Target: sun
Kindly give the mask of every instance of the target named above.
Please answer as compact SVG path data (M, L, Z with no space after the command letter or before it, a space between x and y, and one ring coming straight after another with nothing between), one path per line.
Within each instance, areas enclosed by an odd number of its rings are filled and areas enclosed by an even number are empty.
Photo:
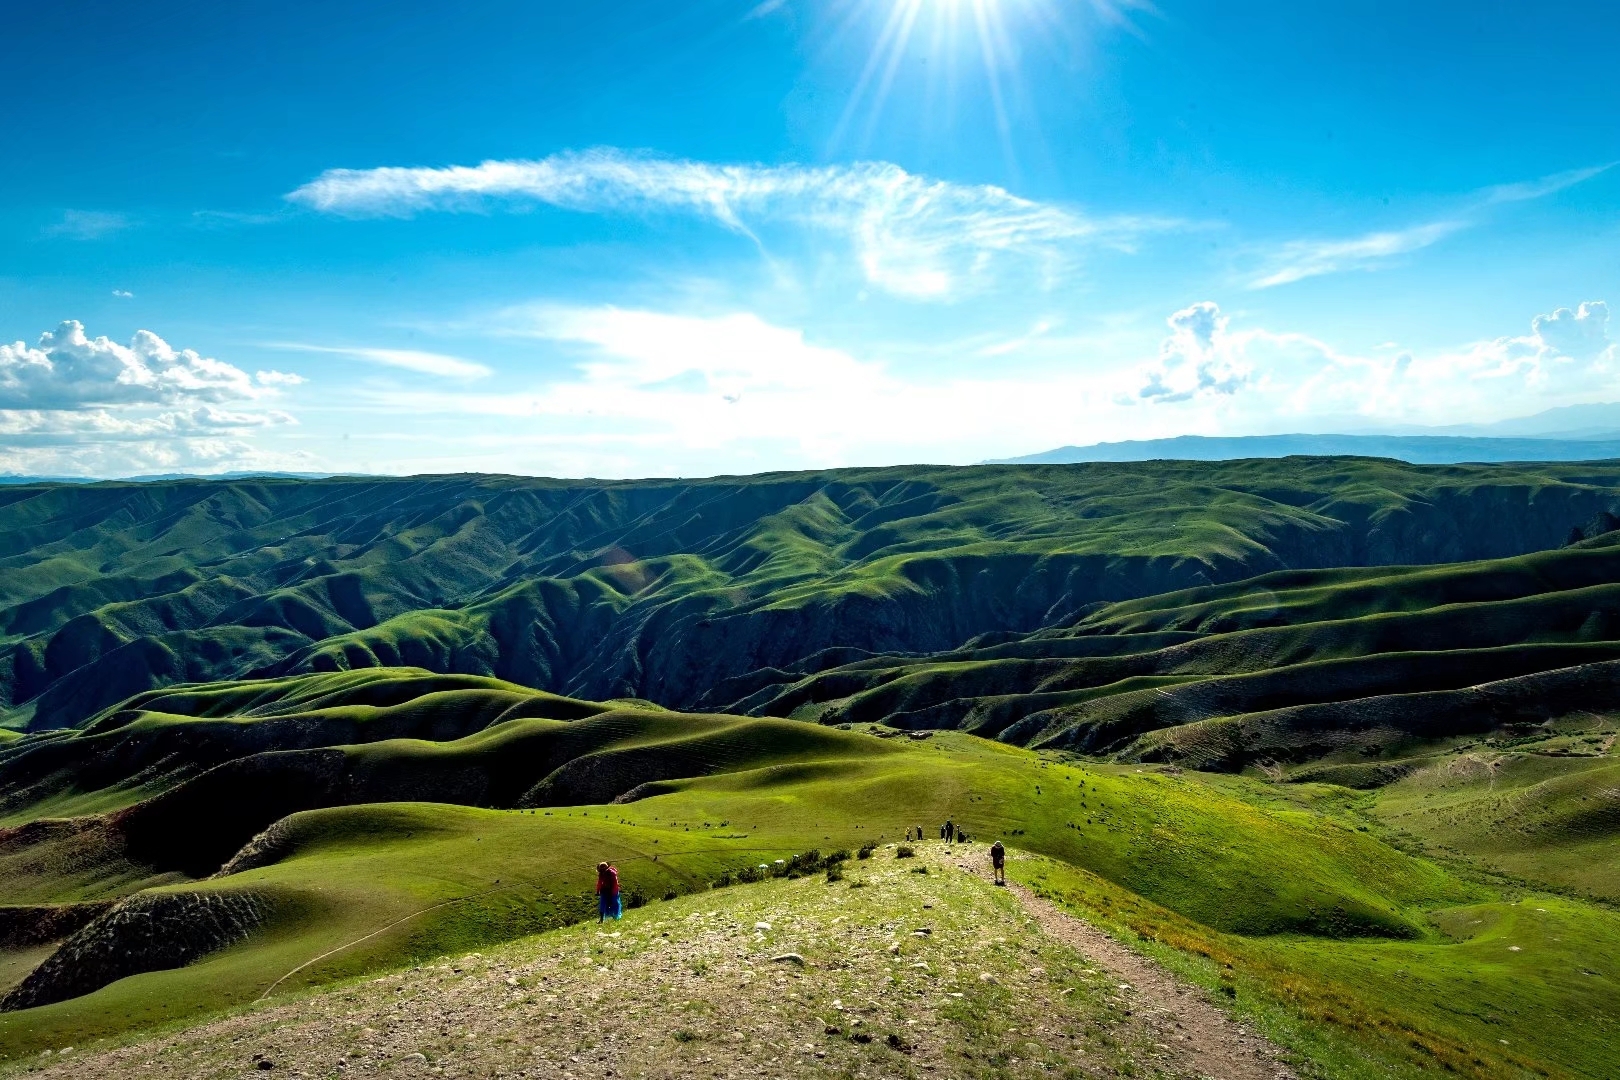
M1023 91L1019 57L1027 47L1074 51L1086 48L1104 26L1133 29L1131 15L1154 10L1149 0L845 0L839 7L843 25L833 38L844 48L853 39L870 37L864 64L833 133L834 148L865 152L908 57L925 70L924 99L930 103L928 121L949 116L959 95L983 93L987 97L1004 148L1011 154L1010 105Z

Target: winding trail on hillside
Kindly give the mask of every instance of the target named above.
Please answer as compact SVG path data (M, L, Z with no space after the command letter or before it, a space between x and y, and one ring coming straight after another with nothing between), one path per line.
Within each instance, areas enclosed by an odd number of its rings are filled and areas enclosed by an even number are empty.
M1130 950L1093 925L1056 907L1024 886L1009 881L1008 889L1046 935L1076 950L1090 962L1118 980L1119 991L1172 1052L1185 1072L1212 1080L1296 1080L1296 1073L1283 1061L1284 1052L1271 1041L1247 1028L1206 998L1200 989L1179 979L1158 964ZM958 862L960 869L986 877L990 876L984 867Z

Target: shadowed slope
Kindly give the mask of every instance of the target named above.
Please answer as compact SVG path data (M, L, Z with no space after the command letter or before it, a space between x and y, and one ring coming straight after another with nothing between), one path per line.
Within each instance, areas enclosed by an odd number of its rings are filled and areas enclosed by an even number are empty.
M671 481L588 482L485 476L7 486L0 495L0 706L9 724L51 727L76 723L135 692L185 681L402 664L499 678L591 700L633 696L691 709L725 681L796 668L829 649L917 653L956 648L975 636L1016 634L1072 623L1088 606L1287 568L1437 562L1518 554L1560 544L1573 527L1620 504L1620 466L1585 464L1424 468L1368 459L1288 459L1244 462L859 470Z
M790 715L829 722L878 720L909 728L958 728L1005 741L1231 769L1257 761L1304 761L1347 752L1376 756L1415 740L1533 728L1568 714L1611 711L1620 682L1620 545L1613 534L1568 548L1514 558L1442 566L1280 572L1228 585L1189 590L1105 606L1069 626L926 657L871 657L809 673L763 673L717 687L716 695L744 692L728 707L758 714Z

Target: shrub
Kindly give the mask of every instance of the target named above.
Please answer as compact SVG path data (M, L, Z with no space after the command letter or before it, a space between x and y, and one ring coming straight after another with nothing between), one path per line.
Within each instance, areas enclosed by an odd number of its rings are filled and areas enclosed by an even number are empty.
M736 874L737 881L741 883L755 883L763 880L764 872L757 867L750 866L739 870Z
M674 889L670 889L664 893L662 899L666 901L676 900L680 893Z
M627 896L627 906L632 909L641 907L645 905L647 901L646 897L639 887L632 887Z
M843 875L841 867L836 864L829 866L826 870L826 882L833 883L843 880Z
M733 885L733 874L729 871L725 871L720 876L713 884L713 888L724 888Z
M909 845L899 845L895 854L897 859L905 859L915 857L915 850Z
M867 843L859 849L857 855L858 859L863 860L869 859L872 855L876 847L875 843Z

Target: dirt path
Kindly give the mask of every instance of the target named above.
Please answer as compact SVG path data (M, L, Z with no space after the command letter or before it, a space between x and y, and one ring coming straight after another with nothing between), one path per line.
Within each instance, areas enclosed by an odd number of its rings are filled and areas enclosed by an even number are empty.
M1293 1071L1283 1062L1281 1050L1264 1037L1249 1030L1208 1000L1198 988L1186 984L1155 963L1135 953L1089 923L1066 913L1014 882L1007 887L1047 935L1075 949L1090 962L1117 979L1120 993L1159 1036L1161 1045L1168 1045L1182 1071L1213 1080L1296 1080ZM988 870L958 862L962 869L988 877Z
M240 1080L250 1076L311 1080L377 1076L381 1080L756 1080L798 1076L848 1080L1119 1080L1293 1080L1266 1042L1245 1033L1200 996L1090 927L1015 889L1023 909L940 848L903 860L887 848L868 861L851 861L844 880L778 880L692 895L630 912L621 924L576 926L311 994L261 1002L186 1030L156 1034L127 1045L55 1049L24 1061L0 1064L0 1073L64 1080Z

